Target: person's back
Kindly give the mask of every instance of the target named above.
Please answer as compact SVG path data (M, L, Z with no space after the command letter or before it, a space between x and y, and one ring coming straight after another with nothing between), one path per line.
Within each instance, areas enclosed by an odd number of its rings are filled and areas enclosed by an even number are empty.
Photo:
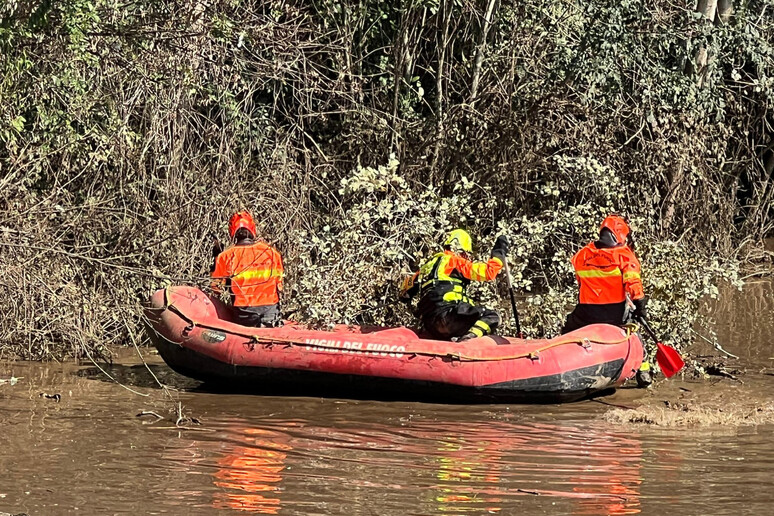
M280 322L280 293L283 287L284 269L280 253L266 242L255 241L256 233L255 225L249 212L238 212L229 221L229 233L235 244L222 252L217 256L212 274L213 280L213 287L217 292L225 286L229 291L235 323L251 326L274 326Z
M256 242L246 241L228 248L220 254L216 262L214 276L220 278L227 278L230 283L232 302L233 306L261 306L279 303L279 293L282 288L283 267L281 257L278 251L266 243L260 241Z
M598 240L590 243L575 254L572 261L579 287L578 303L572 313L568 315L562 334L590 324L601 323L621 325L625 316L627 296L632 300L638 312L645 314L645 300L641 277L641 267L638 259L627 242L630 230L624 218L616 215L611 215L603 221Z

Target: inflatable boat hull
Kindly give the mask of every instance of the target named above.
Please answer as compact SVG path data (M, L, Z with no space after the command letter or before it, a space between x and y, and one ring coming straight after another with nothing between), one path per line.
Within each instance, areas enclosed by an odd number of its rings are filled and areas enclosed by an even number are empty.
M193 287L171 287L155 293L146 312L148 334L165 362L178 373L209 383L268 393L328 394L346 397L379 396L455 402L472 400L487 401L552 402L575 400L614 389L635 374L644 358L640 337L614 325L592 325L553 339L519 339L496 336L474 339L461 343L423 339L406 327L369 331L343 325L331 331L312 330L296 325L288 325L278 328L247 328L228 321L228 307Z

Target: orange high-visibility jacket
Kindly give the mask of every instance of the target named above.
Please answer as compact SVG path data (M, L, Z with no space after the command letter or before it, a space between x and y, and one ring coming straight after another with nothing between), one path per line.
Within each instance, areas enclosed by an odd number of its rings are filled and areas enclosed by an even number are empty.
M213 273L213 289L219 291L225 283L229 285L234 306L261 306L279 303L279 293L283 287L284 270L281 256L279 252L267 243L257 242L249 245L237 245L230 247L218 255Z
M641 278L641 267L639 261L632 250L627 246L622 246L610 248L597 248L593 241L575 254L572 261L580 288L579 297L579 302L583 304L607 304L624 302L627 294L634 300L644 298L644 293Z

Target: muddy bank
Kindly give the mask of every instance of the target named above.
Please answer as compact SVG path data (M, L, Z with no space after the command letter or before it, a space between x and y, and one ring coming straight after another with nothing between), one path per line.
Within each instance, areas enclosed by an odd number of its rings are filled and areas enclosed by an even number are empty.
M655 386L644 396L635 402L633 408L615 408L603 415L606 421L618 424L641 424L671 427L722 426L752 426L774 423L774 398L771 394L774 390L774 378L754 373L744 376L744 382L731 380L719 380L692 382L662 382Z
M774 286L769 279L750 281L742 290L726 287L718 300L707 300L703 307L717 331L716 339L700 328L695 329L696 340L687 355L694 369L691 374L684 374L675 381L664 381L662 377L641 397L628 404L631 409L617 408L604 415L608 422L665 426L749 426L774 423L774 325ZM722 349L712 346L716 341Z

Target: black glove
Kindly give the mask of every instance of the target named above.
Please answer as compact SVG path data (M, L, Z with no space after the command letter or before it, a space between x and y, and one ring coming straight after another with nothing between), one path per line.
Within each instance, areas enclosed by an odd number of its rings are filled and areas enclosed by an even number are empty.
M217 235L213 232L210 232L209 235L213 242L212 253L213 258L217 258L217 257L224 249L224 247Z
M211 275L215 271L218 257L223 250L223 246L217 237L213 233L213 246L211 256L212 254L212 263L210 271Z
M415 281L416 276L409 276L403 279L398 298L398 300L404 303L410 303L412 299L419 291L420 284Z
M497 237L497 238L492 250L491 255L496 256L502 259L506 256L509 250L509 243L508 239L505 235L501 235Z
M643 298L632 301L635 306L635 309L633 314L635 318L641 318L647 320L648 318L646 307L647 302L647 298L643 297Z

